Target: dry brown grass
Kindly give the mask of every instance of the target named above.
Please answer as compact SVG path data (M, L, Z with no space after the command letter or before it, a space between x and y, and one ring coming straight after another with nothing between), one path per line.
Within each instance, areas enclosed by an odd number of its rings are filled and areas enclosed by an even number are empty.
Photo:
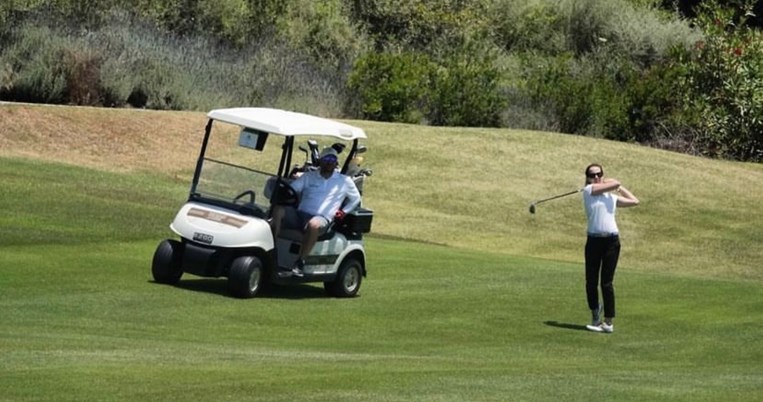
M144 171L175 173L192 169L198 150L206 119L204 113L182 112L162 112L138 110L17 104L1 104L0 109L0 155L28 157L121 172Z

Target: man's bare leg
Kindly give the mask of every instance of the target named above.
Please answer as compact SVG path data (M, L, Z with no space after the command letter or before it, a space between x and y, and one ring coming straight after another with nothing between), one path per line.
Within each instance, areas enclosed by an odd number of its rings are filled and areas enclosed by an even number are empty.
M315 245L319 236L319 232L321 223L321 219L316 219L314 218L309 221L303 236L302 246L300 252L300 259L304 260L308 256Z

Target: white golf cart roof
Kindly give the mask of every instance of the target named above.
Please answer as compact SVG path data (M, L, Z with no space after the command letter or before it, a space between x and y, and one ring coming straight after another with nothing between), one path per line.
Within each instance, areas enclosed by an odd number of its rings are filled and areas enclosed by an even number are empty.
M231 108L227 109L219 109L210 111L207 116L212 119L225 122L274 134L289 136L312 135L336 137L345 140L351 140L367 138L365 132L360 128L328 119L301 113L269 108Z

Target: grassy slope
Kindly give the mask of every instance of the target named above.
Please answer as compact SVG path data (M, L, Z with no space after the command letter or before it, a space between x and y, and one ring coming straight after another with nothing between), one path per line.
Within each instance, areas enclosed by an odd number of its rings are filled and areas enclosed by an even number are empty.
M756 400L763 385L762 352L753 346L763 329L758 250L739 270L711 270L729 253L685 243L699 237L675 236L676 250L706 258L702 269L687 264L679 252L660 255L661 262L633 256L648 242L666 241L668 235L640 233L648 222L685 221L690 213L705 210L730 223L722 231L711 219L692 221L695 231L720 237L736 228L749 236L758 233L742 218L724 216L717 191L690 178L701 175L713 183L735 174L754 179L762 172L755 166L708 161L575 137L510 132L494 147L477 141L483 136L499 136L492 130L433 129L363 122L369 133L369 157L376 172L369 184L367 202L377 210L374 233L454 244L457 248L372 238L367 242L372 272L358 299L344 300L326 299L318 286L276 290L252 301L226 298L224 281L186 277L177 288L152 284L147 262L187 188L183 169L148 172L151 161L132 169L117 151L106 160L84 155L93 170L43 162L51 156L40 151L33 160L0 157L0 173L5 189L0 208L11 213L0 215L0 308L4 319L0 331L0 400L440 400L590 400L592 394L615 400ZM579 201L565 200L539 207L538 216L525 217L528 200L579 182L575 151L577 143L599 148L595 154L651 154L650 158L629 155L627 170L599 158L643 197L646 190L665 195L668 203L681 192L666 186L650 191L635 173L657 164L664 170L681 170L688 193L706 196L681 198L690 206L676 218L653 202L621 214L628 253L618 277L621 317L614 336L599 336L580 330L585 321L578 244L582 221ZM491 168L489 177L524 182L523 191L474 175L471 180L448 180L440 191L435 186L455 168L466 175L482 166ZM126 153L183 155L157 133L145 149L123 137ZM502 213L490 206L489 190L500 193L504 217L516 217L515 225L495 225L482 212ZM43 115L90 113L98 119L106 110L42 108ZM32 155L37 144L17 140L5 155ZM173 114L119 111L139 120L145 117L168 124ZM418 153L400 141L415 132L424 151ZM95 122L71 116L73 136ZM525 251L563 260L559 262L507 255ZM434 219L422 228L408 209L413 208ZM10 120L0 119L0 141L8 141ZM480 234L480 224L501 235L501 242ZM651 272L657 264L675 265L672 271ZM69 152L57 160L79 163ZM459 188L478 193L473 198L460 195ZM760 237L744 240L759 248ZM674 180L650 174L651 181ZM504 161L490 160L503 151ZM130 124L130 116L116 123ZM39 127L30 116L29 127Z
M582 169L590 162L603 163L606 174L619 179L643 201L640 207L618 212L624 246L621 265L633 270L763 280L763 225L763 210L759 200L763 198L763 165L709 160L632 145L559 134L493 129L439 128L368 122L353 122L367 130L369 137L367 163L375 172L367 184L366 205L375 210L374 234L508 254L580 262L585 222L579 195L539 204L536 216L527 212L531 201L580 188L583 181ZM202 113L170 112L6 105L0 107L0 155L28 156L120 171L153 171L183 182L192 169L205 119Z
M621 310L625 311L614 336L598 336L581 330L587 318L583 305L579 264L554 262L414 243L369 238L368 246L372 272L359 299L339 300L324 297L320 286L279 289L251 301L226 298L225 281L187 277L175 288L152 283L147 263L175 208L170 205L185 185L152 176L112 173L44 163L4 159L0 169L3 177L12 177L0 208L23 212L24 219L3 220L3 246L0 255L0 304L4 324L0 329L0 386L5 400L101 401L106 400L348 400L559 400L590 400L590 394L602 393L615 400L754 400L761 385L760 350L747 348L760 335L762 289L758 283L622 271L619 277ZM69 195L88 192L69 201Z

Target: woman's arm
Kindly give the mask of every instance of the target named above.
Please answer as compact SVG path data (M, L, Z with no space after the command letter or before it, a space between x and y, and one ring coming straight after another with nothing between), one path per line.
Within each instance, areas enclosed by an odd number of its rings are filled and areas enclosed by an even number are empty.
M600 182L592 184L592 188L591 195L599 195L604 193L613 191L617 190L620 186L620 182L618 180L611 178L606 178Z
M639 205L640 202L637 197L634 196L629 190L622 186L620 186L618 190L619 193L617 201L617 206L622 207L630 207Z

